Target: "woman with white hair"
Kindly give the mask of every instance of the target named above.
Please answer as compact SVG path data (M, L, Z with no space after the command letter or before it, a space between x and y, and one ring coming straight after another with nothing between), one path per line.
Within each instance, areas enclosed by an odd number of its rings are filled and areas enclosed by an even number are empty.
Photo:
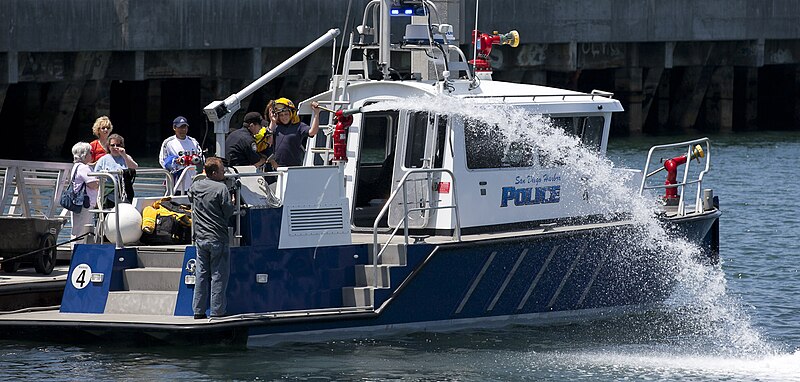
M98 194L99 180L95 177L88 176L92 170L88 164L92 161L92 147L89 143L83 142L78 142L72 148L73 162L75 163L70 174L70 179L73 179L71 185L76 192L84 185L90 201L90 208L95 208ZM86 225L92 224L92 214L85 208L79 213L71 212L72 229L71 234L71 239L91 231L91 227Z

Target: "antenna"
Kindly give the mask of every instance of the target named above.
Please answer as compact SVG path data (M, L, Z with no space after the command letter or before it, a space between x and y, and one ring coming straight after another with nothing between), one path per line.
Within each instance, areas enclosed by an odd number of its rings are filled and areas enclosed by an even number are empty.
M475 26L473 32L473 44L474 48L473 55L473 72L474 74L476 70L477 50L478 40L476 35L478 30L478 19L479 1L481 0L476 0L475 15Z

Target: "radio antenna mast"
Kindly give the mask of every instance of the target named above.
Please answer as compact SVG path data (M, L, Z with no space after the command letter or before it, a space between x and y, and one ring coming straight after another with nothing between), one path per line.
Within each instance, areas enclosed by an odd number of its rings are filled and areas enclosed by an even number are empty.
M475 17L475 26L472 35L474 51L473 52L473 73L477 72L476 71L477 59L477 47L478 41L477 37L478 25L478 19L479 1L481 0L476 0Z

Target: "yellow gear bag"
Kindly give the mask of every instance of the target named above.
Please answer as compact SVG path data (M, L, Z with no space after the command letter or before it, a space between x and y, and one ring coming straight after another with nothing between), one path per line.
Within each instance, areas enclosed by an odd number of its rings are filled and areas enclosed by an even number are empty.
M174 219L182 225L189 227L192 225L191 214L191 210L185 206L171 201L171 198L166 197L154 202L152 206L145 207L142 213L142 230L146 233L150 234L154 232L159 216L164 217L174 217Z

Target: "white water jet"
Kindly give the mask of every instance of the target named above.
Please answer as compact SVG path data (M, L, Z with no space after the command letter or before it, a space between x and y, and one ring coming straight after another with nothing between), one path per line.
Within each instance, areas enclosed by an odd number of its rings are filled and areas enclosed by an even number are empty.
M759 333L751 327L749 318L739 306L739 302L726 294L726 282L720 266L704 265L696 261L703 256L701 249L683 238L667 231L656 216L659 201L655 198L643 196L627 185L632 173L619 170L609 160L581 144L579 139L554 126L547 116L532 113L520 107L493 104L445 96L425 96L375 103L363 108L362 112L393 110L405 110L436 113L440 115L477 120L489 126L496 126L508 142L522 142L547 158L558 158L566 176L585 180L594 193L593 206L609 215L624 213L644 237L630 237L625 244L632 247L643 246L645 250L663 253L664 261L676 282L670 297L665 303L668 310L679 311L683 321L690 323L694 334L711 340L720 354L755 355L775 354L776 350L764 341ZM637 250L631 250L628 255L636 254Z

